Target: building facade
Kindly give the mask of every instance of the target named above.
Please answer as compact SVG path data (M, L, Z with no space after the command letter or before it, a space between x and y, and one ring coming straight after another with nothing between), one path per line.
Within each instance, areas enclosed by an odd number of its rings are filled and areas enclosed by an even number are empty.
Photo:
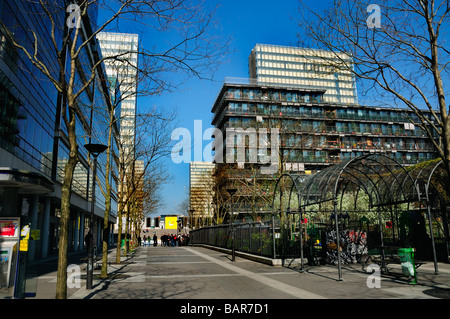
M277 128L280 134L280 156L283 160L284 170L302 173L313 173L323 167L362 155L362 153L385 153L403 164L408 165L435 158L434 148L424 130L410 122L420 123L412 111L404 109L383 108L329 103L323 101L323 93L315 90L269 86L253 84L249 85L225 83L213 109L214 116L212 124L221 130L224 136L231 130L241 129L243 135L248 136L248 128L264 129ZM246 163L250 163L249 151L246 151ZM231 144L236 151L238 143Z
M236 196L237 209L241 212L250 212L271 211L273 188L278 177L285 173L300 174L313 174L327 167L367 153L382 153L405 165L410 165L436 158L434 147L426 133L418 126L419 120L411 110L398 108L365 106L357 104L357 97L353 79L350 74L335 74L335 78L343 81L331 81L322 77L318 78L315 72L301 72L302 64L305 68L304 54L310 50L273 46L257 45L250 56L250 79L226 79L212 108L213 117L212 125L221 131L222 138L226 141L221 152L216 149L215 160L218 170L222 170L223 185L238 189ZM294 71L293 63L299 67L300 71ZM273 169L264 171L269 165ZM331 55L320 52L325 57ZM317 62L321 66L323 62Z
M115 84L114 87L120 89L120 113L118 114L120 123L120 134L121 142L125 147L128 156L133 157L135 138L136 122L135 118L137 104L136 100L137 84L138 43L139 39L137 34L133 34L106 32L99 32L96 37L103 57L117 57L105 61L105 71L110 82Z
M214 211L213 195L214 189L214 180L213 176L215 168L215 164L210 162L191 162L189 166L189 204L191 223L191 227L195 228L204 223L213 217Z
M34 31L39 42L39 57L48 68L50 73L57 79L59 72L56 57L50 35L51 25L39 4L31 1L1 1L0 6L0 18L5 27L0 27L0 204L0 217L20 216L30 223L31 229L39 232L39 240L30 241L29 260L43 259L58 252L59 225L61 198L61 188L69 152L67 129L61 115L63 102L54 85L32 64L23 51L15 47L12 42L14 40L28 48L32 47L33 38L30 30ZM107 144L103 117L110 99L106 82L98 80L79 97L76 118L77 141L79 148L79 162L75 170L71 198L71 214L69 251L82 250L91 212L92 186L91 158L84 145L91 142ZM102 239L102 233L105 199L101 190L105 184L104 165L107 157L103 153L98 159L97 177L101 183L97 183L93 230L95 242L99 243ZM81 79L91 72L92 67L99 58L94 51L86 48L81 52L77 74L77 85L81 86ZM56 22L55 37L56 43L61 46L64 37L66 12L64 8L55 7L51 8ZM84 37L92 33L91 19L96 19L97 10L94 5L89 11L89 16L81 22ZM115 222L117 204L113 202L109 221L112 226ZM91 43L89 48L94 48L97 43ZM96 72L101 73L103 68L99 67Z
M249 57L249 77L256 80L256 83L263 85L272 85L286 87L300 87L310 89L326 90L323 96L323 102L335 103L358 104L356 84L355 76L348 70L353 66L353 61L349 56L342 54L338 56L329 51L314 49L262 44L256 44Z

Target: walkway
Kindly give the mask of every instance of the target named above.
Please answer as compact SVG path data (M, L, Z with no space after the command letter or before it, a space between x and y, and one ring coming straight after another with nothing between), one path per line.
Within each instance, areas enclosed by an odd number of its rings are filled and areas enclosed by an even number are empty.
M248 300L287 299L432 299L436 297L450 297L450 264L439 263L440 275L435 276L432 262L419 268L418 284L414 286L408 284L404 277L382 276L380 288L367 288L367 281L369 274L362 272L358 265L343 267L343 281L337 281L337 270L335 266L308 267L303 273L297 268L276 267L237 257L235 262L231 261L230 255L201 247L140 247L136 252L120 264L111 263L108 268L112 278L103 281L98 279L94 279L94 290L85 290L85 264L81 264L82 274L81 289L69 289L69 299L187 299L191 300L204 299ZM57 277L53 272L40 275L36 299L53 299ZM115 259L114 252L108 257L112 263Z

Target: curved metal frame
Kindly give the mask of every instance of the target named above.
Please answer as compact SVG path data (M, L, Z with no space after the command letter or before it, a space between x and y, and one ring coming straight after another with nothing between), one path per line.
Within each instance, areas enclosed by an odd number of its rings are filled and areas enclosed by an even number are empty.
M342 188L343 182L347 180L345 176L351 177L352 183L358 186L358 193L362 188L369 197L371 207L377 207L379 214L381 229L381 212L379 211L381 207L418 200L417 184L408 171L397 161L383 154L365 154L360 156L330 167L310 176L300 187L297 183L298 177L294 179L291 174L284 174L278 178L274 190L272 210L272 215L274 219L274 204L276 192L280 181L287 176L291 178L294 184L291 187L289 198L289 208L292 193L294 186L298 196L298 209L300 213L305 207L331 201L333 202L336 228L337 254L339 257L340 245L338 215L338 195L343 194L347 184ZM378 158L384 158L398 168L401 174L398 174L390 168L387 163L382 163ZM382 171L377 171L370 165L364 163L365 159L374 163L382 169ZM342 271L340 258L338 258L338 280L342 281ZM406 184L409 180L411 184L411 193L406 193ZM375 182L372 176L379 176ZM383 248L383 238L381 238L381 243ZM382 202L388 198L388 202ZM382 250L382 257L385 255ZM403 180L399 179L403 175Z
M299 194L298 192L298 188L297 181L298 177L294 179L292 175L291 174L287 174L285 173L280 176L277 180L274 190L274 195L272 201L272 211L273 239L273 258L277 257L276 256L275 234L275 220L274 218L275 214L274 210L275 206L275 193L281 180L286 177L289 177L292 181L292 183L289 195L289 206L290 208L290 204L293 187L295 186L297 194ZM301 271L303 268L303 246L302 229L300 229L300 233L301 265ZM282 207L281 206L281 201L282 193L280 193L280 209L276 211L281 212ZM300 206L298 209L301 215L300 208ZM298 203L300 199L298 197Z
M433 258L435 273L437 276L439 273L435 243L433 226L432 223L432 219L430 199L430 187L433 175L440 165L441 166L443 164L443 160L439 160L437 164L434 165L428 175L428 177L424 176L426 178L426 182L424 183L426 207L427 211L429 228L430 228L430 234L432 245ZM419 183L424 180L421 177L422 173L425 171L426 167L422 167L417 175L415 180L417 192L418 193L419 201L422 201L421 196L422 192L421 192Z

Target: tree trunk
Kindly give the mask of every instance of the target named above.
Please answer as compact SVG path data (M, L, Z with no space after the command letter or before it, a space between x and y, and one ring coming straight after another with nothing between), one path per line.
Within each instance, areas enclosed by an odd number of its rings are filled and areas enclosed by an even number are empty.
M112 129L112 121L110 116L110 121L108 135L108 139L107 160L105 170L105 184L106 192L105 201L104 222L103 229L102 252L102 265L100 277L105 279L108 275L107 268L108 255L109 225L109 219L111 208L111 186L109 180L110 176L111 156L111 151Z
M65 167L65 174L64 181L62 186L61 203L60 233L59 242L57 277L56 294L56 299L67 299L67 262L68 244L69 234L70 212L70 204L72 181L75 168L78 161L77 151L71 151L69 155L69 160ZM77 148L76 144L71 148Z
M108 195L109 199L110 200L107 199L105 210L104 219L103 231L102 250L102 266L100 278L106 278L108 274L107 269L108 253L109 223L109 213L111 208L110 195Z
M118 193L118 237L117 241L116 258L116 263L120 265L121 259L121 252L122 230L123 224L122 220L124 203L124 196L123 192L124 188L124 176L122 164L121 165L119 171L119 187L120 189Z
M121 250L122 232L122 226L123 228L122 221L122 212L120 208L118 210L118 239L116 253L116 262L118 265L121 261Z
M125 243L124 252L124 256L126 256L128 252L128 246L130 242L129 237L129 220L130 206L130 202L128 199L127 204L126 218L125 233ZM127 185L128 187L128 184Z
M75 106L76 104L72 92L73 92L74 74L72 73L67 90L67 104L68 118L67 127L69 143L69 158L65 168L65 174L61 194L61 207L60 230L57 274L56 299L67 299L67 258L69 239L70 209L72 185L75 168L79 160L78 155L78 148L76 132L76 121ZM75 62L71 61L72 70L75 70Z

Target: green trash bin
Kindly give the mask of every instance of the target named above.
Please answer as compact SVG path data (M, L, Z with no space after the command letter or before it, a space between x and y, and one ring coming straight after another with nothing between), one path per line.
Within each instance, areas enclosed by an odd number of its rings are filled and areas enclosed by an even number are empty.
M404 275L409 277L414 279L409 283L414 284L418 283L417 282L417 277L414 258L414 248L401 248L398 250L398 254L400 259L402 271Z

